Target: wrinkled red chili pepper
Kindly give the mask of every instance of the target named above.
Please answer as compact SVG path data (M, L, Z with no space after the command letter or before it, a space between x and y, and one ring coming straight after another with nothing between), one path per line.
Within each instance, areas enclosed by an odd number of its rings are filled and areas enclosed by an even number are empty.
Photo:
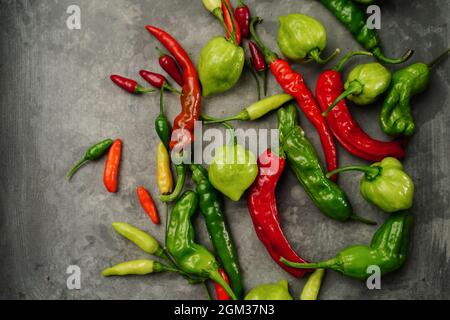
M242 36L247 39L249 39L250 35L249 27L251 18L251 15L249 7L241 0L238 0L238 4L235 11L235 16L239 26L241 30Z
M238 46L241 45L242 39L242 35L240 27L232 9L233 8L231 4L230 0L222 0L222 8L224 20L225 25L227 29L227 39L231 39L230 38L235 28L235 33L236 43ZM231 9L229 13L228 11L225 3L225 1L230 9Z
M155 91L151 89L147 89L138 84L135 80L123 77L124 76L116 75L111 75L110 78L116 85L130 93L137 94L141 94L146 93L153 92Z
M167 90L171 92L181 93L170 85L166 78L163 75L144 70L141 70L139 73L141 77L149 83L154 87L159 89L163 89Z
M286 160L282 157L275 154L269 149L259 157L258 164L260 169L259 174L254 184L250 189L248 199L248 207L257 235L265 246L274 261L289 273L295 277L303 277L307 271L288 267L284 264L280 262L281 257L289 256L288 260L292 259L300 263L306 263L306 261L297 255L290 245L281 228L275 195L275 190L279 180L285 168Z
M269 65L272 73L285 92L295 97L301 109L308 119L314 126L319 134L326 160L328 171L333 171L338 167L337 150L332 134L325 119L322 115L322 112L314 98L313 94L304 81L303 77L292 69L287 61L278 57L275 53L268 49L257 36L254 28L255 24L262 22L262 18L256 17L251 20L250 29L252 38L263 51L266 61ZM331 179L336 180L336 175Z
M105 164L105 167L103 181L106 188L108 192L112 193L116 193L118 188L118 179L122 148L122 142L120 139L116 139L112 145L109 150Z
M400 159L405 156L405 151L402 145L399 141L385 142L374 139L364 132L352 116L344 98L325 118L334 135L344 148L352 154L365 160L375 162L381 161L387 157L394 157ZM344 84L342 78L341 71L343 66L348 59L356 54L363 54L357 52L346 55L334 69L324 71L319 77L316 86L316 97L323 112L325 112L344 90Z
M194 128L195 122L199 120L202 97L201 96L201 88L197 72L195 66L192 62L187 53L175 39L165 31L153 26L146 26L146 29L160 41L170 52L175 58L178 63L181 67L183 72L183 77L184 83L182 91L181 100L182 111L176 118L174 123L173 130L172 139L170 143L170 148L172 149L176 146L183 146L193 141Z
M215 281L214 284L217 300L227 301L232 300L223 287L218 284ZM229 279L223 268L221 268L220 267L219 272L224 279L229 285L230 283Z
M162 68L171 76L174 81L178 83L181 87L184 85L184 80L181 72L175 59L169 55L168 55L163 52L157 47L156 48L156 49L159 53L159 63Z

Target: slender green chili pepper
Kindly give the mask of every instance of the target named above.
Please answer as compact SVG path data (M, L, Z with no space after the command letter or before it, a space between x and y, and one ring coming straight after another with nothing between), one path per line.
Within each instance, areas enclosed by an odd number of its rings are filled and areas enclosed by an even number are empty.
M175 269L167 266L161 263L151 260L137 260L133 261L125 262L106 269L102 271L102 276L106 277L115 276L141 275L148 275L154 273L158 273L168 271L175 272L179 272Z
M77 171L84 165L88 162L97 160L103 156L109 149L113 143L113 140L109 139L107 139L92 146L87 150L83 158L74 165L74 166L69 172L66 176L66 180L70 181L70 180Z
M171 137L171 126L169 121L164 113L164 89L163 87L160 91L160 113L156 119L155 120L155 128L158 135L167 150L169 150L169 145Z
M220 274L219 271L219 264L211 253L204 247L194 242L195 235L191 220L197 209L198 205L198 197L196 193L191 191L186 191L176 204L172 211L167 238L167 247L169 251L174 258L178 265L184 272L205 278L209 278L217 283L224 288L233 300L236 300L237 298L233 291Z
M259 119L272 111L277 110L286 103L295 99L293 96L286 94L277 94L257 102L248 107L243 110L238 114L234 116L221 119L216 119L209 121L205 121L206 124L220 123L237 120L244 121L253 121Z
M186 178L187 169L186 164L182 163L180 164L176 164L175 167L177 176L177 180L173 193L169 195L161 195L160 198L161 201L167 203L173 202L177 200L180 196L183 190Z
M310 197L323 214L332 219L340 221L354 220L369 224L374 224L374 222L365 219L354 214L350 203L347 196L339 186L326 177L315 149L305 135L304 131L298 124L297 119L296 106L290 103L287 107L279 109L278 113L279 125L280 145L281 149L285 154L291 168Z
M416 127L411 110L410 100L414 96L426 90L429 84L431 69L449 55L450 49L449 49L429 64L420 63L413 64L394 73L390 89L382 108L380 119L381 127L384 132L392 136L403 136L410 137L415 133Z
M236 248L232 238L230 230L226 220L223 204L223 199L219 192L213 187L209 180L207 170L200 165L192 164L190 168L192 172L192 179L197 185L196 190L199 197L199 204L200 210L205 219L206 225L215 250L219 257L229 279L232 288L238 298L242 298L243 294L243 287L241 277L241 273Z
M306 300L308 301L317 300L320 290L325 273L325 269L318 269L312 274L311 274L301 294L300 300Z
M381 271L381 276L396 270L402 266L406 260L408 254L409 244L409 235L412 222L412 217L406 212L399 212L389 216L385 224L375 233L370 246L359 245L350 247L342 251L334 258L324 262L307 264L302 264L292 263L282 258L281 261L291 267L302 269L315 269L320 268L329 269L340 272L345 275L354 278L364 280L369 277L368 268L371 266L378 266Z
M388 64L399 64L405 62L412 56L414 52L413 50L409 50L401 57L396 59L388 58L381 52L381 42L379 37L375 30L369 29L367 22L367 18L364 12L359 9L358 5L351 0L320 0L320 2L332 12L341 23L345 25L359 43L364 46L365 49L372 52L377 59Z

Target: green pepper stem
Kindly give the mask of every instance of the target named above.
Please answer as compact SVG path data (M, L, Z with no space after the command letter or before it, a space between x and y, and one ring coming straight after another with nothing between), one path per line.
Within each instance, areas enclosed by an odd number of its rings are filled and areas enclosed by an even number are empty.
M181 165L177 165L177 172L179 173L177 178L177 182L174 190L172 194L168 195L162 195L160 196L160 200L165 203L173 202L177 200L180 196L184 186L186 177L186 168L184 164L179 164Z
M165 228L165 245L167 242L168 233L169 227L169 210L168 205L169 204L165 203L165 218L166 216L165 223L166 223ZM166 249L165 250L166 252Z
M223 15L222 8L218 7L219 8L215 8L212 12L212 13L218 20L224 24L224 19Z
M164 82L162 89L168 90L170 92L175 93L179 95L182 95L182 92L176 89L169 84L170 83Z
M160 48L156 46L155 48L157 52L158 53L160 58L165 57L163 56L167 56L167 54L160 49Z
M268 76L267 67L262 73L261 71L262 75L261 76L263 77L264 89L264 96L267 96L268 90Z
M316 263L296 263L288 260L283 257L280 259L280 263L281 262L287 266L298 269L331 269L335 266L337 265L337 259L335 258L331 259L327 261Z
M209 120L203 122L206 124L215 124L227 122L232 121L246 121L250 120L247 112L245 110L234 116L225 118L217 119L219 118L214 118L207 116L203 116L202 114L202 117L209 117L207 118L212 120Z
M84 165L88 162L90 161L85 158L83 158L75 164L66 176L65 179L68 181L70 181L74 174Z
M251 38L258 46L263 52L266 61L269 65L273 62L278 58L276 54L265 46L264 44L258 36L255 29L255 25L261 23L263 20L259 17L253 17L251 20L250 24L250 28Z
M311 50L308 54L312 59L318 63L323 65L326 64L332 60L340 53L340 49L338 48L336 49L334 53L327 58L326 59L322 59L320 56L320 51L317 47L316 49Z
M233 18L234 13L225 0L222 0L222 4L225 5L226 8L228 13L229 14L233 29L230 35L230 39L235 45L239 46L239 45L236 38L237 28L236 24ZM228 30L227 27L226 30Z
M427 68L431 69L436 66L446 58L450 52L450 48L448 49L432 61L426 65L429 67Z
M214 281L222 287L233 300L238 300L237 297L231 288L228 284L220 274L218 270L213 270L208 272L210 279Z
M160 116L164 116L164 88L163 86L160 90Z
M211 300L209 301L213 300L213 299L210 292L208 287L206 283L207 282L203 282L203 285L205 290L207 294L208 300Z
M257 93L258 101L261 100L261 92L260 83L256 73L253 67L253 63L251 58L250 57L247 61L246 65L250 72L256 83L257 89Z
M154 89L146 88L142 87L141 85L137 85L136 90L135 88L135 93L139 94L143 94L155 92L155 90Z
M236 143L236 139L234 127L227 122L227 121L236 120L243 120L237 118L242 112L240 114L230 118L227 119L229 120L224 120L211 117L203 114L201 115L201 119L204 120L204 123L209 124L219 123L223 125L226 129L230 131L232 135L232 139L231 140L235 143ZM236 119L231 119L234 118Z
M343 100L349 96L352 95L359 95L361 94L363 90L363 86L359 81L355 80L350 83L350 84L347 90L344 91L333 103L322 115L326 118L332 110Z
M338 63L333 69L334 70L338 72L342 72L342 70L345 65L352 57L360 55L372 56L374 55L370 52L364 51L353 51L355 52L350 52L345 55Z
M357 215L353 214L354 215L350 216L350 220L351 220L363 223L369 225L377 225L377 222L367 219Z
M337 174L344 172L353 171L357 171L365 173L367 179L371 181L372 181L377 177L378 177L380 173L381 167L377 166L347 166L349 167L345 167L334 170L330 172L326 175L328 179L329 178Z
M407 61L414 53L414 51L412 50L408 50L402 57L395 59L386 57L381 51L380 47L377 47L372 50L373 55L379 60L385 63L390 64L400 64Z

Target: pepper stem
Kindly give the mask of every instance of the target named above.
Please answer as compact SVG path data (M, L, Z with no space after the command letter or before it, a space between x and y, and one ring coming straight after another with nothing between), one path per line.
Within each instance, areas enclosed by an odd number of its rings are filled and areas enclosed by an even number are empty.
M370 220L354 214L354 215L351 216L350 219L351 220L363 223L369 225L377 225L377 222Z
M178 166L177 173L179 173L177 178L177 182L174 190L172 194L168 195L162 195L160 196L160 200L165 203L173 202L177 200L181 194L182 191L185 183L186 176L185 171L186 173L186 168L184 164L183 163L179 165L176 165Z
M407 61L414 53L414 51L412 50L408 50L402 57L395 59L386 57L381 51L382 50L378 47L376 47L372 52L375 57L379 60L385 63L390 64L400 64Z
M155 91L154 89L146 88L142 87L141 85L137 85L136 90L135 88L135 93L140 94L142 94L151 93Z
M246 61L246 65L250 72L256 82L257 87L257 91L258 101L261 100L261 92L260 83L256 73L253 67L253 63L251 58L250 58Z
M262 75L264 84L264 96L267 96L268 88L268 79L267 68L263 71Z
M164 114L164 87L160 89L160 116L163 116Z
M203 285L205 290L207 294L208 300L211 300L209 301L213 300L211 294L207 285L206 282L203 282Z
M83 158L75 164L66 176L65 179L68 181L70 181L73 176L82 166L86 164L89 160Z
M242 119L238 119L239 115L236 116L231 118L225 119L219 119L215 118L205 115L201 115L202 120L203 120L207 121L204 123L209 124L219 123L221 124L228 130L229 130L232 136L231 142L232 140L234 144L235 142L236 144L236 139L234 127L227 122L227 121L234 120L240 120ZM232 118L236 118L237 119L232 119ZM242 114L244 113L239 113Z
M231 288L221 275L218 270L214 270L208 272L210 279L214 281L222 287L233 300L238 300L237 297Z
M182 95L182 92L176 89L166 82L164 82L162 89L165 89L169 91L170 92L175 93L179 95Z
M320 56L320 51L317 47L316 49L311 50L308 54L312 59L318 63L323 65L326 64L332 60L340 53L340 49L338 48L336 49L334 53L327 58L326 59L322 59Z
M426 65L429 67L427 68L431 69L437 65L441 62L447 57L450 52L450 48L448 49L432 61Z
M370 52L364 51L353 51L355 52L350 52L345 55L338 63L333 69L334 70L338 72L341 72L345 64L353 57L359 55L373 56L374 55Z
M277 59L277 55L265 46L264 44L258 36L255 29L255 25L261 23L263 20L259 17L253 17L251 20L250 24L250 28L251 38L258 46L263 52L265 59L268 64L270 64Z
M229 6L227 2L224 0L222 0L222 4L226 7L228 14L229 14L233 29L230 35L230 39L235 45L239 46L239 44L237 42L236 35L237 31L237 27L233 17L234 15L233 11L232 10Z
M283 257L280 259L280 263L281 262L287 266L298 269L331 269L335 266L337 265L337 259L335 258L331 259L327 261L316 263L296 263L288 260Z
M156 46L155 48L158 53L160 58L167 56L167 54L160 49L160 48Z
M220 22L224 23L224 19L222 10L219 6L218 8L215 8L212 12L212 13Z
M227 122L232 121L236 121L241 120L239 121L244 121L248 120L248 116L246 112L244 111L237 115L230 117L219 119L213 118L208 116L202 115L202 118L205 119L207 118L212 120L207 120L203 122L206 124L215 124Z
M378 177L380 173L381 169L381 167L377 166L350 166L346 167L340 168L330 172L326 175L329 178L335 175L343 172L354 171L359 171L365 173L366 177L369 181L372 181Z
M347 90L342 93L333 103L322 115L326 118L332 110L343 100L349 96L352 95L360 95L362 92L364 87L363 86L359 81L356 80L351 82Z

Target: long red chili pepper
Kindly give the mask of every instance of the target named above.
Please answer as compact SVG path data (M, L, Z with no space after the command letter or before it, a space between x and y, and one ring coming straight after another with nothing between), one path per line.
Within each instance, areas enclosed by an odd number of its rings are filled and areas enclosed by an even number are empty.
M184 80L181 72L174 58L169 55L168 55L163 52L157 47L156 48L160 55L159 58L159 63L160 65L174 80L176 82L182 87L184 84Z
M405 156L405 151L402 145L399 141L385 142L374 139L364 132L355 120L354 120L344 99L327 115L326 120L334 135L344 148L352 154L365 160L375 162L380 161L387 157L394 157L400 159ZM341 70L343 66L348 59L356 54L364 54L360 52L347 54L334 69L324 71L319 77L316 86L316 97L323 112L325 112L344 90L344 84L342 79Z
M251 17L250 10L248 6L241 0L238 0L238 4L235 10L235 16L239 26L241 30L242 36L247 39L249 39L250 35L250 31L249 29Z
M137 94L141 94L146 93L153 92L155 91L151 89L147 89L138 84L135 80L123 77L124 76L116 75L111 75L110 78L116 85L130 93Z
M110 148L106 161L105 166L103 181L106 188L108 192L112 193L116 193L118 188L118 179L122 148L122 142L120 139L116 139Z
M158 213L156 207L152 198L150 194L145 188L141 186L142 187L138 187L136 191L140 202L142 207L146 213L155 225L159 225L160 221Z
M232 9L233 8L231 4L230 0L222 0L222 9L224 18L224 22L227 29L227 33L226 34L229 40L233 33L233 30L235 30L235 35L236 43L239 47L242 41L242 35L239 23L238 22ZM231 9L230 12L227 9L227 6ZM225 1L227 4L227 5L226 6Z
M292 259L300 263L306 263L306 261L297 255L290 245L281 228L275 195L275 190L279 180L285 168L286 163L285 159L274 154L271 150L268 150L260 156L258 163L260 170L259 174L254 184L250 189L248 199L248 208L257 234L259 238L263 243L274 261L289 273L295 277L303 277L305 274L305 270L291 268L280 262L281 257L289 256L288 260Z
M319 134L326 160L328 170L333 171L338 167L337 150L331 131L312 93L305 83L303 77L292 69L287 61L278 57L276 54L268 49L257 36L254 28L255 24L263 21L258 16L252 19L250 27L252 38L263 51L266 61L269 65L272 73L285 92L295 97L299 105L303 112L316 129ZM336 175L331 179L336 180Z
M175 58L178 64L182 67L184 84L182 89L181 102L182 110L180 114L176 117L173 128L173 132L172 139L170 143L170 148L172 149L176 146L182 146L193 141L194 128L195 122L199 120L202 97L201 96L201 88L197 72L195 66L184 49L181 46L172 36L163 30L153 26L146 26L146 29L160 41L170 52Z
M215 282L214 281L214 285L216 293L217 300L227 301L232 300L231 298L222 286L221 286ZM230 283L229 279L223 268L221 268L220 267L219 272L224 279L229 285Z

